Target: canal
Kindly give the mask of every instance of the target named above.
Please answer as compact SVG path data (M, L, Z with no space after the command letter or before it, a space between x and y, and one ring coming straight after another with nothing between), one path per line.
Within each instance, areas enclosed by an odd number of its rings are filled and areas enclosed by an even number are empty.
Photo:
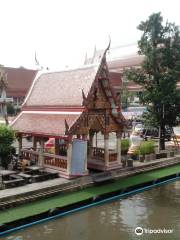
M176 181L133 196L129 197L125 199L112 202L95 207L90 208L43 224L34 226L7 236L1 239L8 240L94 240L98 239L109 240L124 240L145 239L149 240L153 239L160 240L176 240L180 239L180 181ZM140 227L144 230L142 235L135 235L135 227ZM161 233L165 231L168 233Z

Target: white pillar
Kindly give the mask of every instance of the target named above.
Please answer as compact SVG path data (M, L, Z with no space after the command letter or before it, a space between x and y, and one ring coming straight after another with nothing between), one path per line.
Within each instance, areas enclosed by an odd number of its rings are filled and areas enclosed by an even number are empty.
M43 167L44 165L44 153L43 155L44 151L44 139L42 138L41 137L40 142L39 157L39 161L38 162L39 166Z
M83 134L82 137L83 140L86 141L86 153L85 160L84 169L85 173L88 171L87 166L87 134Z
M71 170L72 156L72 138L70 137L68 141L67 152L67 173L70 174L71 174Z
M116 134L117 140L117 159L118 163L121 163L121 139L122 133L121 132L117 132Z
M109 164L109 133L105 133L104 136L104 148L105 162L105 166L107 166L108 168Z

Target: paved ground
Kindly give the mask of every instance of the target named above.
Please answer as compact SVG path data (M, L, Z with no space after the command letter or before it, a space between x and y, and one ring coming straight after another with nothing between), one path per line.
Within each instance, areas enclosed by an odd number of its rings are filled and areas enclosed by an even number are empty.
M29 192L36 191L42 189L51 187L58 186L71 181L63 178L58 178L56 179L51 180L47 181L43 181L43 182L29 184L22 186L14 188L4 189L5 190L0 190L0 202L1 200L1 199L12 196L24 194Z

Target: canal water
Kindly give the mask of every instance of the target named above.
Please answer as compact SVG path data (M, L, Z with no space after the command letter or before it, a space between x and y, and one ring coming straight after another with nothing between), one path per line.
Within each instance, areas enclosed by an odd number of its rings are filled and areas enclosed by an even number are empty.
M97 240L137 240L141 239L150 240L180 240L180 180L172 183L132 196L122 200L118 200L105 204L87 209L46 223L34 226L7 236L2 239L7 240ZM140 226L143 230L143 234L139 235L135 234L135 228ZM168 233L161 233L165 231Z

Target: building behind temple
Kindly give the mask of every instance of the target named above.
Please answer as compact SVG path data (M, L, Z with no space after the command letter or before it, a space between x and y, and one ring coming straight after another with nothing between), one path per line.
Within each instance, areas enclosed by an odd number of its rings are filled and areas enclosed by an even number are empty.
M16 109L20 108L29 89L37 73L37 70L33 70L24 68L22 67L18 68L6 67L1 66L0 71L5 83L4 87L2 86L3 87L0 92L1 104L0 111L0 115L3 115L3 104L7 105L9 103L14 106L15 110ZM6 103L3 99L5 99L6 97ZM4 103L1 102L3 101Z

